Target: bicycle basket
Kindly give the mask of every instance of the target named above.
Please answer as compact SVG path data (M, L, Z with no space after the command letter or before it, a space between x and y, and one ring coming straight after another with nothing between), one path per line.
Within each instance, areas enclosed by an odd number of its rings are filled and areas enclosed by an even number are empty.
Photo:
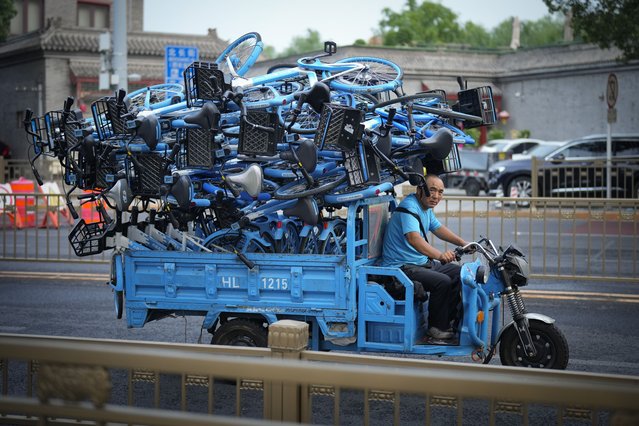
M249 110L247 114L247 121L261 126L273 128L275 132L269 132L255 128L242 122L240 126L240 133L238 147L238 154L251 155L273 156L276 151L277 143L282 140L283 134L283 129L279 122L277 114L256 110Z
M65 134L64 117L63 111L58 110L56 111L50 111L45 114L44 119L49 150L57 155L58 153L66 151L68 147L64 135Z
M99 139L103 141L111 139L121 139L131 134L131 131L127 128L126 119L122 117L129 112L125 105L118 105L115 97L104 97L94 102L91 106L94 121Z
M477 116L482 118L482 122L465 121L464 128L471 128L486 125L490 125L495 123L497 118L493 98L492 90L490 86L483 86L458 92L459 103L455 109L462 113Z
M344 165L348 179L349 187L356 187L362 185L375 184L380 182L380 165L379 160L371 148L359 145L355 150L343 151L343 155Z
M42 151L43 145L49 143L49 138L47 129L45 116L38 117L33 117L30 122L30 129L36 136L32 136L32 143L34 147L34 153L39 155Z
M189 65L184 72L184 78L187 107L200 106L206 101L215 100L219 100L224 92L230 88L229 84L225 82L224 74L215 63L211 62L196 61Z
M189 128L185 129L179 129L177 136L178 141L184 148L184 152L179 158L181 168L202 168L207 169L212 167L215 157L213 152L217 147L214 141L215 131L206 129L194 129Z
M80 257L98 254L113 247L107 247L106 238L110 229L107 223L103 221L91 223L87 223L82 218L74 227L70 233L68 239L76 255Z
M328 150L353 150L361 135L362 130L361 123L363 115L363 111L358 109L336 104L325 103L322 109L320 120L315 137L315 144L319 149Z
M115 184L117 171L117 160L115 155L109 155L105 158L99 158L96 163L95 180L95 184L93 189L102 189L109 188Z
M453 145L449 154L442 162L442 166L445 173L455 172L461 170L462 167L458 149L457 144L453 144Z
M166 171L166 166L164 157L155 153L151 152L149 153L140 153L136 154L136 162L129 162L129 165L133 164L134 176L130 183L131 190L134 196L153 197L159 197L159 192L160 186L164 184L164 178Z

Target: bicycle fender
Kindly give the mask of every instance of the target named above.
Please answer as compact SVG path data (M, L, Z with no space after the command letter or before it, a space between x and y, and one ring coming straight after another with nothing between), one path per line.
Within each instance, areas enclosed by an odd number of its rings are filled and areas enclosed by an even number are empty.
M547 324L553 324L555 321L555 319L543 314L535 313L527 313L524 315L528 320L533 319L541 321ZM496 342L499 342L503 333L510 327L515 326L515 321L513 320L501 329L497 337Z

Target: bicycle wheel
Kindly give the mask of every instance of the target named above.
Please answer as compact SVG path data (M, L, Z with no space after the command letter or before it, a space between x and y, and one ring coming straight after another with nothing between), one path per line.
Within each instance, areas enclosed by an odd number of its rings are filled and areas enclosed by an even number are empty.
M332 73L330 70L326 72L326 78L330 78L330 84L331 88L352 93L376 93L384 91L394 90L402 84L403 72L399 66L388 60L372 57L351 57L336 61L336 64L351 63L364 65L361 67L356 67L349 71Z
M315 195L330 191L346 181L348 177L341 171L336 171L328 174L315 180L315 186L311 188L307 188L307 183L305 179L300 179L289 183L280 187L274 193L274 197L277 199L287 200L301 198Z
M130 107L137 107L151 110L177 103L184 100L184 87L179 84L159 84L156 85L145 87L132 92L127 95L126 99L128 99Z
M326 239L320 242L318 250L318 254L335 255L342 255L346 254L346 222L340 218L335 218L329 225L330 230Z
M228 229L224 231L219 231L204 242L204 246L216 253L225 252L233 252L237 251L243 253L272 253L272 247L269 247L258 240L249 233L247 233L237 230Z
M232 42L220 55L215 62L218 66L220 70L232 75L234 71L237 75L242 76L247 72L256 61L263 49L263 43L259 34L255 32L251 32L244 35ZM229 59L231 63L232 69L229 68Z

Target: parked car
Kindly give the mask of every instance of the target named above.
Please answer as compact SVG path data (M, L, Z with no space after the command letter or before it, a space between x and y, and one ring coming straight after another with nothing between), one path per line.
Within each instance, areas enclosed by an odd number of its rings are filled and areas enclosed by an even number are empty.
M538 188L538 195L546 197L561 197L565 196L582 197L606 197L606 135L592 135L586 137L570 141L539 159ZM639 198L639 134L625 135L612 135L612 196L618 198ZM515 187L517 197L530 197L532 193L531 175L532 158L497 162L489 168L488 177L489 195L511 195Z
M529 159L532 157L544 157L557 149L557 148L566 144L566 141L545 141L535 147L524 153L517 153L513 154L511 160L516 160Z
M506 160L511 158L513 154L522 154L526 153L540 144L544 143L544 141L538 139L522 138L517 139L496 139L488 141L487 143L479 148L479 151L489 153L494 153L491 156L491 163L502 160Z

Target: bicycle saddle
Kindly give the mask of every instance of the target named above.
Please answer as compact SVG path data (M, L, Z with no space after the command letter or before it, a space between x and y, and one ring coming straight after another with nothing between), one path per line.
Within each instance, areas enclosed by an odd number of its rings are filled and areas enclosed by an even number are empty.
M169 191L169 194L173 196L177 203L180 208L187 209L190 207L191 201L193 195L192 190L192 183L190 177L187 175L180 175L178 179L174 182Z
M297 148L291 148L291 150L282 152L280 154L280 158L289 162L297 163L301 163L302 167L309 173L313 173L315 171L317 164L317 148L313 140L309 139L302 140Z
M219 110L216 105L212 102L206 102L200 109L199 111L193 112L189 114L184 117L184 122L191 124L195 124L199 126L204 129L217 129L219 125L220 118L220 114Z
M127 181L126 178L120 178L114 185L107 193L106 196L114 200L116 207L116 211L126 211L133 200L133 196Z
M451 132L445 128L441 128L432 136L427 139L419 141L419 144L423 147L428 149L428 153L436 160L444 160L449 154L453 145L453 136Z
M236 187L240 187L250 195L251 197L256 198L262 191L263 172L260 166L254 163L243 171L237 174L225 176L225 180L230 184Z
M305 223L313 226L317 224L319 220L319 209L316 200L311 196L299 199L293 207L283 210L284 215L289 216L293 216L298 217Z
M142 121L137 131L137 135L141 137L150 150L154 150L157 146L160 139L161 131L159 121L155 115L147 115Z
M320 113L322 109L324 103L330 102L330 89L325 83L321 82L317 82L312 88L307 91L303 92L299 94L295 95L295 98L304 102L308 103L315 112Z

